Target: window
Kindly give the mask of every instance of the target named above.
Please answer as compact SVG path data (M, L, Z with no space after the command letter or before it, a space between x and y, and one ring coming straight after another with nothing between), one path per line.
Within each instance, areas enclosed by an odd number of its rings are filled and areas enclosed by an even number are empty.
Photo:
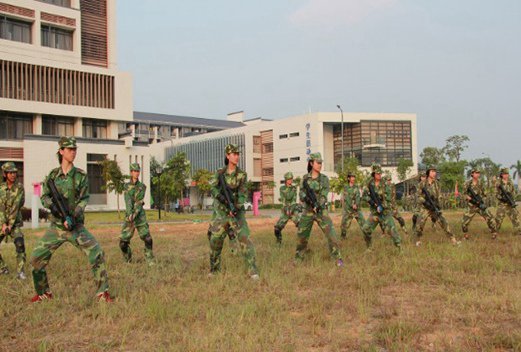
M25 134L32 134L32 116L28 115L10 113L6 113L0 112L0 140L22 140Z
M83 119L83 137L87 138L91 138L106 139L107 137L107 121L105 120L87 119Z
M280 158L280 162L283 163L288 162L288 158Z
M294 137L298 137L299 136L299 132L293 132L295 133L290 133L289 136L290 138Z
M31 23L13 19L2 15L0 15L0 38L8 40L26 43L31 43Z
M279 134L279 139L284 139L288 138L288 134L281 134L280 136Z
M262 175L265 176L273 176L274 172L274 169L272 168L266 168L262 170Z
M263 144L263 153L272 153L273 151L273 143L265 143L267 144Z
M290 162L293 162L300 161L300 157L291 157L290 160Z
M41 32L41 44L42 46L71 51L73 50L73 32L71 31L58 28L46 25L42 25Z
M65 136L74 136L74 119L69 117L42 116L42 135Z
M104 190L104 182L102 174L102 165L99 164L99 162L105 160L107 156L104 154L87 154L87 174L89 187L89 191L91 195L89 200L89 204L106 204L107 200L106 195L106 190Z
M47 3L56 5L64 7L71 7L71 1L69 0L39 0L46 3Z

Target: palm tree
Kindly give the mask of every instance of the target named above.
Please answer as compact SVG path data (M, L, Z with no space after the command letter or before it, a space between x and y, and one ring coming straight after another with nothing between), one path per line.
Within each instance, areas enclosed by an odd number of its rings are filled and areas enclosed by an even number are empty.
M513 175L514 178L518 178L517 179L518 190L521 191L521 162L519 159L516 163L516 164L511 165L511 167L510 168L514 170Z

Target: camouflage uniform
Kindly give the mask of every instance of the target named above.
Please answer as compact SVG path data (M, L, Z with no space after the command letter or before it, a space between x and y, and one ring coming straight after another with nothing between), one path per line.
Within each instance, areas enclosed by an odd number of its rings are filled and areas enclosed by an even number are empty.
M415 232L418 242L423 234L423 231L426 223L429 218L433 219L433 223L439 223L440 226L449 238L455 242L456 240L454 235L451 231L449 224L443 215L436 216L436 215L433 211L429 210L424 206L426 201L425 196L422 191L425 188L433 200L439 204L441 197L441 192L439 182L436 180L429 184L429 179L423 181L418 185L417 194L418 204L420 208L419 210Z
M329 180L327 176L323 174L319 174L318 178L312 179L312 172L303 176L299 194L300 200L303 205L303 212L298 227L298 244L296 248L296 254L295 259L302 260L306 252L312 228L314 222L316 222L327 238L328 246L331 256L337 259L337 265L341 266L342 257L340 251L340 247L336 233L331 219L328 214L327 203L327 198L329 191ZM308 201L304 185L306 181L307 183L316 196L320 210L316 213L312 206L306 202ZM312 153L310 156L310 161L316 160L322 161L320 153Z
M400 226L406 235L408 234L406 226L405 221L399 212L396 198L396 196L397 198L395 185L390 182L390 177L388 180L389 182L387 186L389 194L388 197L390 197L390 202L391 210L393 218L397 220Z
M139 236L144 243L144 252L147 263L150 265L154 265L153 245L153 241L150 233L145 211L143 207L146 190L146 186L138 180L134 183L130 182L125 185L125 194L124 194L126 209L126 213L119 244L123 254L124 258L127 262L131 262L132 258L132 251L130 245L130 241L136 229ZM140 171L140 166L136 163L130 164L130 171Z
M282 231L290 219L297 227L300 219L300 214L299 205L297 202L297 187L293 185L283 185L280 189L280 196L279 201L282 202L283 206L281 210L281 215L274 228L274 233L277 240L277 243L281 243L282 239ZM285 181L293 179L293 175L290 171L284 175Z
M258 275L258 270L256 265L254 245L250 239L250 231L245 216L244 203L246 199L246 192L247 174L238 167L231 173L227 172L228 168L224 167L216 172L211 180L211 192L214 199L213 206L213 213L209 229L210 235L210 270L212 274L221 270L221 254L225 238L228 234L229 228L231 227L241 247L250 276ZM231 216L224 197L221 193L219 185L219 175L224 174L225 183L231 191L232 195L232 200L238 212L235 217ZM226 154L234 153L238 153L238 147L234 145L230 144L225 147Z
M46 270L48 264L54 251L67 241L84 252L88 259L96 283L98 295L108 291L108 277L105 265L104 253L96 239L84 226L84 211L89 199L89 195L87 175L84 171L73 166L68 173L64 174L61 167L53 169L46 178L43 184L43 192L41 200L44 207L51 209L50 220L51 224L42 238L38 242L33 250L30 261L33 267L32 273L35 289L38 295L43 295L47 292L50 292ZM57 189L67 201L69 209L73 210L73 215L76 225L71 231L65 228L62 220L55 213L48 184L51 179L55 182ZM76 140L72 137L62 137L59 142L60 148L76 148Z
M500 178L498 179L496 185L496 196L498 201L498 205L496 213L497 228L498 232L502 225L503 221L506 215L510 218L514 230L517 235L521 235L521 228L519 218L519 214L517 208L513 207L508 203L504 201L502 194L499 187L502 181L504 190L510 194L515 203L516 190L512 181L509 178L506 183ZM508 169L502 169L501 172L502 173L508 174Z
M9 236L12 238L15 245L17 261L17 270L19 275L24 273L24 268L26 260L26 256L24 238L21 228L23 224L21 213L21 208L23 207L25 200L25 194L23 185L16 181L10 189L8 186L7 181L0 184L0 231L3 224L10 226L10 234L0 233L0 244L5 237ZM5 173L18 171L13 162L7 162L2 167L2 171ZM0 272L8 272L7 267L0 254Z
M490 231L495 238L496 230L496 220L492 214L489 208L483 210L473 204L469 201L467 201L468 210L464 213L462 221L462 230L466 238L468 238L468 227L471 221L476 214L481 215L486 221ZM470 186L474 192L485 201L486 195L484 184L479 180L475 185L472 179L465 183L463 192L465 196L470 196L468 191ZM471 174L472 173L477 170L472 170Z
M383 177L378 186L376 186L374 177L368 184L364 190L363 197L370 204L370 214L363 227L364 237L368 248L371 248L372 234L375 228L380 224L392 238L393 242L396 247L401 247L401 238L396 229L392 214L391 199L391 192L383 179ZM370 202L370 187L374 187L375 190L381 201L383 207L383 211L379 212L376 206ZM374 173L382 173L382 168L378 165L374 165L372 169Z
M352 186L348 183L344 188L343 195L344 202L342 219L341 222L341 238L344 239L347 237L347 231L350 226L353 219L357 219L356 220L361 230L365 222L361 208L360 203L361 199L359 187L356 184ZM352 208L356 205L356 209Z

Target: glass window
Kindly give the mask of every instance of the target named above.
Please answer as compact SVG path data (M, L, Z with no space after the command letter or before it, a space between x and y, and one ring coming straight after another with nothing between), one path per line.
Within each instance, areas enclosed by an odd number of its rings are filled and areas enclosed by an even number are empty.
M69 0L39 0L46 3L47 3L56 5L64 7L71 7L71 1Z
M91 138L106 139L107 137L107 120L83 119L83 137L87 138Z
M299 136L299 132L293 132L295 133L290 133L289 136L290 138L294 137L298 137Z
M288 138L288 134L281 134L280 136L279 134L279 139L284 139Z
M280 161L281 163L288 162L288 158L280 158Z
M290 160L292 162L300 161L300 157L291 157Z
M5 16L0 15L0 38L18 42L31 43L31 23L13 19Z
M42 25L41 32L41 44L42 46L54 48L64 50L73 50L73 32L71 31L58 28L46 25Z
M25 134L32 134L32 116L28 115L8 113L0 113L0 139L5 140L22 140Z
M74 136L74 118L65 117L47 116L42 116L42 135L65 136Z

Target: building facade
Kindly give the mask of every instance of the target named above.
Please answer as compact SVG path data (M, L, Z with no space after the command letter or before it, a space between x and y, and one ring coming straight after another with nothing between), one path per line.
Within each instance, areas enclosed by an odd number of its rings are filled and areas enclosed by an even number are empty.
M142 180L149 186L149 160L148 143L118 136L121 126L133 121L132 80L129 73L119 71L117 67L115 18L116 2L112 0L0 0L0 162L13 161L17 164L27 195L26 205L30 206L33 184L41 182L50 169L57 166L57 142L60 136L77 136L79 149L75 164L88 172L91 197L89 209L115 208L117 201L115 194L109 194L104 190L99 161L105 158L117 159L124 173L128 173L130 162L140 162L143 166Z

